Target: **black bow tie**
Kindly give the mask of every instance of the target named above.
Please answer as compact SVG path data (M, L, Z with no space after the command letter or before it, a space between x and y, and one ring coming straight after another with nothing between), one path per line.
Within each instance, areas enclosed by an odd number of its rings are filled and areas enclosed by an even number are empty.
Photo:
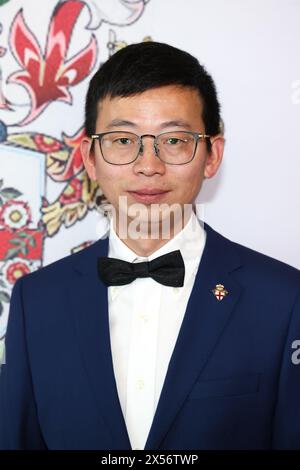
M179 250L177 250L158 257L148 262L144 262L132 263L114 258L104 257L98 257L98 272L100 277L105 284L109 286L112 285L118 286L130 283L137 278L150 277L163 285L177 287L182 287L184 283L185 268L182 256Z

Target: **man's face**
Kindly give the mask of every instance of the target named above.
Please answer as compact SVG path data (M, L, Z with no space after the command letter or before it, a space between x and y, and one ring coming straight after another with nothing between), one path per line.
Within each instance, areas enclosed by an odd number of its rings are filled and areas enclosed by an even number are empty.
M209 178L215 174L221 162L224 143L224 139L220 136L212 138L212 151L208 153L205 141L200 140L193 160L186 164L180 165L172 165L162 162L155 154L152 137L143 137L144 150L135 161L126 165L112 165L103 159L98 142L95 142L94 152L90 151L90 139L85 139L82 144L82 152L85 165L90 178L97 181L107 199L114 207L118 213L120 196L127 196L127 208L139 203L145 204L146 210L150 210L152 204L179 204L183 208L184 204L193 204L200 189L204 177ZM96 134L108 131L130 131L139 135L148 134L157 135L164 132L175 131L192 131L200 133L206 133L202 117L202 102L197 91L189 88L170 85L149 90L130 97L107 97L99 103L96 125ZM142 191L157 191L158 195L151 197L143 196Z

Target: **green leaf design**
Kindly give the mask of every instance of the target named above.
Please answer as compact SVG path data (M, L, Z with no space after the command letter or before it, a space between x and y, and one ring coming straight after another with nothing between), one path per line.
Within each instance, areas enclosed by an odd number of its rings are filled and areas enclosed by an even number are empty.
M0 0L0 6L2 6L10 0Z
M28 248L24 245L20 247L21 254L22 253L25 257L28 253Z
M9 249L6 254L4 260L5 261L12 259L19 254L20 250L19 247L15 247L10 249Z
M0 196L0 206L2 206L4 202L2 198Z
M10 301L10 297L9 294L3 291L0 291L0 302L4 302L8 303Z
M27 232L18 232L17 236L20 238L30 238L31 236L32 235L25 233Z
M5 287L5 284L3 280L1 278L0 280L0 287Z
M16 189L11 187L9 187L1 190L0 193L4 198L10 199L14 199L22 195L22 193Z
M17 238L12 238L14 239L10 239L9 242L10 244L19 245L23 244L22 240L21 240Z
M29 244L31 247L35 247L36 245L36 241L34 237L31 237L29 240Z
M3 179L0 179L0 190L3 185Z

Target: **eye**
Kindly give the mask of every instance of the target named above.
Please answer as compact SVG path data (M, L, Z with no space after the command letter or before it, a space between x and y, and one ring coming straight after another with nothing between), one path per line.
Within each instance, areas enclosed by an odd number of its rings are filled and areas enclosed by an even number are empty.
M178 146L184 144L186 144L188 141L188 139L183 136L179 137L172 136L170 137L165 137L165 140L162 142L170 146Z
M121 137L121 138L114 139L113 143L120 143L122 145L128 145L132 143L132 140L129 138L125 137Z
M171 145L175 145L181 142L182 142L182 140L178 138L174 137L169 137L166 141L166 143Z

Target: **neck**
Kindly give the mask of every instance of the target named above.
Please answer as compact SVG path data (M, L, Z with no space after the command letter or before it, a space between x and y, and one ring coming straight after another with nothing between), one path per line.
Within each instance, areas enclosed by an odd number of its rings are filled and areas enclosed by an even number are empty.
M162 220L156 224L146 223L140 222L137 229L134 234L133 238L127 230L125 235L124 230L120 230L119 222L118 218L113 218L113 226L116 233L121 240L133 251L139 256L145 257L149 256L163 246L177 235L186 225L190 219L193 211L187 213L179 220L174 219L170 224L167 231L167 232ZM129 227L130 222L126 225Z

